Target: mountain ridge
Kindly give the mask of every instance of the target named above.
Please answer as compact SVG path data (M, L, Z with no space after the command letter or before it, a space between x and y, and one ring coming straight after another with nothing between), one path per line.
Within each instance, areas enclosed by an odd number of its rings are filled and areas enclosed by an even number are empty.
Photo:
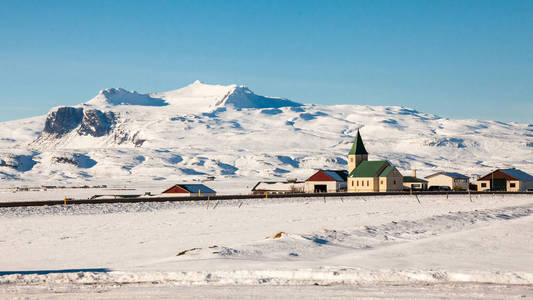
M131 181L156 182L161 181L178 182L203 179L207 177L264 180L304 179L317 168L340 169L346 168L346 156L359 129L371 159L388 159L407 176L413 168L424 174L442 170L454 171L471 175L479 175L498 167L516 167L533 173L533 125L528 124L473 120L452 120L398 106L340 105L330 106L298 103L287 99L259 96L244 86L232 85L210 85L196 82L181 89L159 93L141 94L120 89L105 89L89 101L70 107L54 107L47 116L0 123L0 162L0 177L7 182L93 182L102 183Z

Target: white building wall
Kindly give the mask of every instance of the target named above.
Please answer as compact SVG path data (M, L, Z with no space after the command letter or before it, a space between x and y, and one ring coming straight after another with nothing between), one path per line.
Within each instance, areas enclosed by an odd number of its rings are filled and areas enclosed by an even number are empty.
M428 188L432 186L447 186L451 188L449 189L453 189L454 187L453 182L453 178L450 177L442 174L439 174L426 179L428 180Z
M337 188L337 182L335 181L308 181L306 182L305 183L305 192L308 193L314 193L315 184L316 185L326 185L327 187L327 192L334 192L338 191Z

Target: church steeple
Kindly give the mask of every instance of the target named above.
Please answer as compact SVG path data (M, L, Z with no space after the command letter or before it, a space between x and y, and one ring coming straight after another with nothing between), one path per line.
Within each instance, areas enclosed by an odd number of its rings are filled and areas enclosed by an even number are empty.
M352 147L348 155L348 171L349 175L362 161L367 161L368 159L368 153L365 148L359 131L358 129L357 135L354 142Z
M355 139L354 143L349 153L349 155L364 154L368 155L368 153L365 148L360 134L360 132L358 129L357 135Z

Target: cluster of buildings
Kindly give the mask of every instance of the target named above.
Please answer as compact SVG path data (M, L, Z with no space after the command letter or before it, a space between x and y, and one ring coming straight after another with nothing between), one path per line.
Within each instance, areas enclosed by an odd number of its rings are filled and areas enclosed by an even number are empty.
M423 179L416 176L416 169L411 176L404 176L389 162L385 160L372 161L368 160L368 153L358 130L354 143L348 154L348 170L319 170L303 182L294 181L286 182L259 182L251 191L255 194L278 194L304 192L309 193L336 192L389 192L409 190L452 191L470 190L487 191L507 191L511 192L524 191L533 191L533 176L516 169L498 169L478 179L476 184L471 184L469 176L452 172L440 172L427 176Z
M471 183L469 176L453 172L438 172L423 178L418 178L414 169L411 176L403 176L396 167L386 160L378 160L374 161L368 160L368 153L365 147L359 131L348 154L348 170L318 170L305 181L292 180L285 182L258 182L252 189L252 194L282 194L305 193L368 192L393 192L409 190L432 191L464 191L468 190L487 191L507 191L511 192L526 191L533 191L533 176L517 169L498 169L478 179L476 184ZM217 192L202 184L177 184L162 192L162 196L215 196Z

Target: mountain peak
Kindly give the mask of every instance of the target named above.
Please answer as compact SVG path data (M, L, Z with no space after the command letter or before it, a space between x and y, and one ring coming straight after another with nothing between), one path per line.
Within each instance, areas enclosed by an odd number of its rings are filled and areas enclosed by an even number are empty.
M236 109L255 109L301 106L302 104L285 99L257 95L246 86L234 84L228 85L208 84L204 83L199 80L195 80L194 82L180 89L160 93L142 94L135 91L128 91L122 88L110 88L99 91L98 95L86 103L86 105L103 108L107 107L132 105L137 106L172 106L185 113L207 113L222 107L230 106Z
M168 105L164 100L156 98L152 98L150 95L137 93L136 91L128 91L124 89L120 88L110 88L99 91L97 96L87 102L88 105L101 106L133 105L146 106L164 106Z
M174 106L180 106L185 111L189 111L194 110L200 112L210 112L220 107L231 106L236 109L253 108L275 108L293 106L301 106L301 104L285 99L261 96L257 95L246 86L233 84L229 85L215 85L203 83L197 80L181 89L155 94L151 94L152 97L159 98Z

